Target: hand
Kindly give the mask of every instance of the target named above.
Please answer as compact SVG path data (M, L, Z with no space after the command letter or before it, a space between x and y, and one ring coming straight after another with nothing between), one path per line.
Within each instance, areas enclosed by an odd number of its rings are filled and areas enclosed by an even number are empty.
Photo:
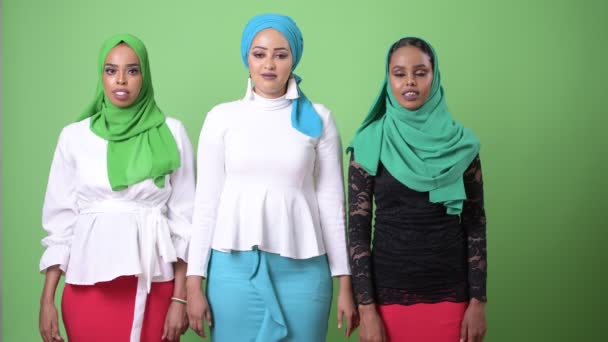
M383 324L382 320L376 309L376 305L372 303L372 304L363 305L359 305L360 324L359 333L359 342L383 342L387 341Z
M167 312L164 324L162 340L177 341L182 334L187 330L188 326L188 318L186 312L186 305L184 304L172 301Z
M190 328L195 331L196 334L204 338L206 337L204 331L204 324L203 320L206 320L210 328L212 325L212 318L210 308L206 298L202 292L201 287L201 278L192 276L187 278L187 296L188 300L187 307L187 312Z
M358 314L356 310L352 294L352 289L349 278L348 284L340 284L340 289L338 297L337 310L338 328L342 329L343 319L346 319L347 326L345 332L345 336L348 337L355 331L359 324Z
M465 312L461 326L461 335L460 342L482 342L486 332L485 303L473 298L470 302L468 307Z
M44 342L50 342L63 341L63 339L59 333L58 317L58 313L54 304L52 301L43 301L41 303L39 317L39 326L41 337Z

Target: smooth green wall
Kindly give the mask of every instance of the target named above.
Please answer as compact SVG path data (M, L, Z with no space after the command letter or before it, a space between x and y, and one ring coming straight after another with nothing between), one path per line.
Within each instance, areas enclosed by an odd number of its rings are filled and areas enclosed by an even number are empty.
M3 66L2 138L3 212L2 336L6 342L38 341L38 304L43 278L37 271L42 248L41 208L52 154L61 128L75 119L93 95L96 79L96 58L101 42L113 33L132 32L143 39L149 50L157 101L164 111L184 122L194 145L206 112L216 103L239 98L244 94L247 74L239 55L240 35L245 22L254 14L271 11L292 15L305 35L305 54L297 71L304 79L302 86L308 97L333 109L344 142L349 142L376 94L383 75L385 51L392 42L404 35L417 35L428 39L438 51L448 102L454 117L473 129L481 137L488 220L489 294L487 341L605 341L606 273L607 212L606 147L607 111L604 106L607 76L608 10L607 1L489 1L319 1L150 1L2 0ZM328 341L342 341L332 312ZM196 341L191 331L182 341Z

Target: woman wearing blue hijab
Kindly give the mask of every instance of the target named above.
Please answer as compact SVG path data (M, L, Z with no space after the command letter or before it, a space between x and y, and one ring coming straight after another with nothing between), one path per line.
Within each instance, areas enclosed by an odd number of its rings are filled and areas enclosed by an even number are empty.
M350 335L356 323L345 237L343 180L340 137L330 111L322 105L311 103L298 86L302 79L293 73L302 56L303 42L301 32L292 19L284 15L266 14L253 17L246 26L242 36L241 55L250 75L244 99L218 105L207 114L200 136L198 150L198 179L189 256L188 279L188 311L191 327L203 337L203 320L212 325L211 336L213 341L325 341L332 297L332 276L339 278L338 315L339 327L344 316L347 322L346 335ZM201 291L202 277L207 277L207 297Z

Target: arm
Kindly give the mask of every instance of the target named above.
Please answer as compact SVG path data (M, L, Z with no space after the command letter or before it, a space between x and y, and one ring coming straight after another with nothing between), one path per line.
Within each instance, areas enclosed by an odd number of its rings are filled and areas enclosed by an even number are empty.
M354 159L354 151L350 159L348 192L349 190L349 223L348 227L349 243L349 253L353 276L353 285L355 292L356 301L359 306L374 304L374 292L371 269L371 231L372 227L373 207L372 201L374 188L374 177L368 174Z
M342 151L340 137L330 113L328 118L324 125L323 135L320 139L316 148L317 153L314 171L315 189L323 238L329 262L330 269L332 276L350 275L346 245L345 226L344 187L342 165Z
M194 164L192 147L186 131L183 125L178 122L177 127L174 131L173 135L179 149L181 166L170 174L171 194L167 202L167 215L171 237L178 259L187 262L188 258L188 245L192 231L192 217L194 198ZM178 277L176 273L176 282Z
M217 208L225 179L224 158L223 128L219 120L218 114L211 111L207 115L200 135L197 156L197 181L194 204L193 225L193 230L190 242L186 285L188 300L187 308L190 327L199 335L204 337L203 318L210 325L212 324L211 315L206 298L202 292L201 283L203 278L207 276L207 270L211 249L211 242L215 227Z
M461 224L467 237L468 255L468 280L470 301L463 320L461 332L461 338L465 341L469 342L482 341L486 331L485 311L486 293L486 270L487 266L486 243L486 219L484 206L483 183L480 159L478 155L464 173L464 182L467 198L464 203L461 218Z
M39 327L42 339L46 342L57 341L64 341L59 334L59 329L58 314L54 303L56 290L62 271L60 270L58 264L47 268L45 275L45 281L40 302L39 323Z
M42 241L46 249L40 261L39 269L45 274L45 281L40 302L40 312L39 319L40 331L44 341L60 341L58 317L54 302L56 289L62 273L66 271L69 258L74 225L77 219L78 211L76 200L76 190L74 186L75 168L67 149L66 136L63 130L60 136L53 158L44 202L42 220L43 226L48 234Z
M350 160L348 189L349 195L349 223L348 227L349 245L349 254L353 277L353 287L361 321L359 337L361 341L381 341L385 339L382 321L377 311L374 299L374 291L371 267L371 237L373 210L374 177L368 174L354 159L354 152L352 152Z
M174 264L174 286L173 297L186 300L186 278L188 243L191 233L191 221L194 197L194 171L192 147L186 132L182 124L178 122L178 126L173 135L179 149L181 166L171 174L170 179L172 188L170 197L167 203L167 216L172 240L178 259ZM166 315L163 337L171 341L176 340L188 327L185 305L176 301L172 301Z
M187 276L202 278L207 277L207 268L211 250L211 243L216 221L217 209L225 178L224 158L223 128L220 121L219 113L212 111L207 114L199 139L197 155L197 177L193 216L192 233L189 251Z
M324 126L324 132L317 145L317 155L314 172L315 180L315 189L323 238L328 258L331 275L339 278L338 312L338 328L342 328L342 321L345 316L347 323L345 334L348 338L357 326L356 312L353 300L351 279L346 246L345 226L344 189L342 162L342 149L340 137L330 112Z
M462 220L462 226L467 237L468 253L468 265L469 270L468 274L469 292L470 298L482 302L486 302L486 269L487 265L486 244L486 219L484 206L483 183L480 157L476 157L464 174L464 180L467 197L463 205Z

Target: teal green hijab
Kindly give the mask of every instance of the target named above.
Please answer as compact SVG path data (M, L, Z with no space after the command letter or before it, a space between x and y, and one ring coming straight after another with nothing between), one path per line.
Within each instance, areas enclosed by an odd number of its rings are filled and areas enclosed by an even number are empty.
M464 172L479 152L480 142L473 132L454 121L447 107L444 90L441 85L438 58L432 46L425 42L431 49L434 61L432 86L429 96L421 107L414 111L403 108L394 97L388 78L388 69L390 50L386 60L385 78L378 96L347 150L354 151L354 159L368 174L376 176L379 162L401 183L419 192L429 192L430 202L444 204L449 215L460 215L466 195L463 180Z
M98 62L99 79L94 99L77 121L90 117L90 129L98 136L108 141L107 152L107 166L110 185L113 191L119 191L148 178L153 179L155 184L161 188L165 186L165 176L180 167L180 159L176 142L165 121L165 116L155 103L147 51L142 41L133 35L121 34L109 38L103 45L100 51ZM113 105L105 94L102 80L104 71L105 60L110 50L120 43L125 43L132 48L139 58L142 76L142 87L136 101L128 107L120 108Z

